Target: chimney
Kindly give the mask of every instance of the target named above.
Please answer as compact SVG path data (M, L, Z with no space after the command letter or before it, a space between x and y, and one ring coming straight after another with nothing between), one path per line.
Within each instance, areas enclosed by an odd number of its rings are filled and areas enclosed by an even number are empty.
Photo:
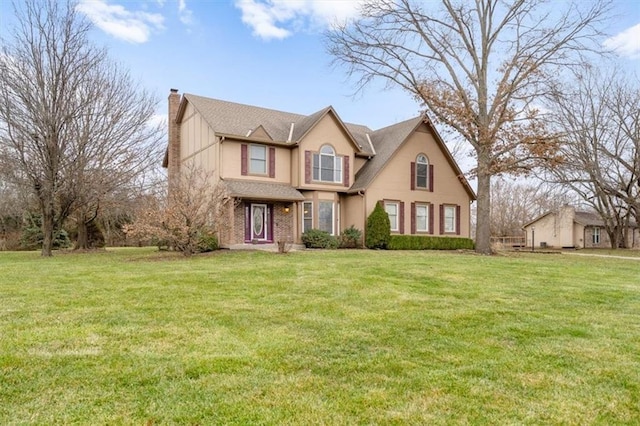
M167 163L168 170L169 186L171 186L172 181L175 181L180 170L180 165L181 161L180 154L180 124L175 122L181 100L181 96L178 94L178 90L171 88L168 100L168 159Z

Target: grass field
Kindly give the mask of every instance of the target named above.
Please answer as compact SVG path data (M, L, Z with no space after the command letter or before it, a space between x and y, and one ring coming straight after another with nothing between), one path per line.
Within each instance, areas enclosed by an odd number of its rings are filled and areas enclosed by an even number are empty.
M60 254L44 260L35 253L0 253L0 424L347 424L640 424L640 263L634 260L536 254L486 257L459 253L359 251L304 251L282 255L260 252L221 252L188 259L147 249L123 249L91 254Z

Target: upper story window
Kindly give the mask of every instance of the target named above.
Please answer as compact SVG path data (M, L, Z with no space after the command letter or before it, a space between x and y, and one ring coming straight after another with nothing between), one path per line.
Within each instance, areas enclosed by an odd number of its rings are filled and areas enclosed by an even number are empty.
M429 167L428 160L426 156L421 154L416 157L416 180L415 184L416 188L429 189L428 182L428 171Z
M267 147L263 145L250 145L250 159L249 166L250 164L249 172L252 174L267 174Z
M342 167L343 161L343 157L336 154L333 148L329 145L323 145L318 153L313 153L313 180L315 181L335 183L342 183L343 179Z
M275 178L276 168L276 148L258 144L241 144L241 176L253 175L272 178Z

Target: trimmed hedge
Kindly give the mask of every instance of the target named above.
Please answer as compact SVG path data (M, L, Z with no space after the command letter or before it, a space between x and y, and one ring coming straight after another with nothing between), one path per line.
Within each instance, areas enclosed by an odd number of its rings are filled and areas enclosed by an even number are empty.
M391 235L387 248L390 250L443 250L474 249L474 244L473 240L466 238L443 237L427 236L401 235Z
M338 239L331 235L327 232L316 229L311 229L302 234L302 241L306 248L338 249L339 244Z

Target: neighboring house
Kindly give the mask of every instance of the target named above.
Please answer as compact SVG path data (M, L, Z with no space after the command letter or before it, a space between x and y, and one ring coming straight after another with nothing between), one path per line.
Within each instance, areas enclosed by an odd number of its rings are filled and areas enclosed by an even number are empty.
M528 247L532 247L532 242L536 247L573 248L611 248L611 243L605 228L605 224L598 214L592 212L576 211L574 207L566 205L555 211L548 212L524 225ZM627 241L627 247L640 247L640 232L635 224L632 224L629 230Z
M213 184L222 183L237 202L230 204L225 230L219 237L222 246L245 244L272 243L284 240L299 243L304 232L315 227L336 236L352 225L364 231L366 219L380 200L390 217L392 234L402 234L462 237L470 237L470 204L475 198L475 194L431 123L422 116L374 131L365 126L344 123L331 106L310 115L301 115L234 103L188 94L181 96L172 88L169 98L169 143L163 165L167 167L170 183L180 171L180 166L189 160L213 175Z

